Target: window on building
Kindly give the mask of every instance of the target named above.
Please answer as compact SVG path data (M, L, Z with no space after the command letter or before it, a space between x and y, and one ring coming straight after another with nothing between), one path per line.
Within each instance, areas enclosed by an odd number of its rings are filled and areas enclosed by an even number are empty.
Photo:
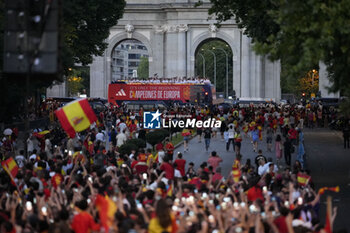
M128 54L128 59L140 59L141 55L142 54Z
M128 62L128 66L131 67L135 67L139 66L139 62L134 61L136 62L132 61L130 62Z

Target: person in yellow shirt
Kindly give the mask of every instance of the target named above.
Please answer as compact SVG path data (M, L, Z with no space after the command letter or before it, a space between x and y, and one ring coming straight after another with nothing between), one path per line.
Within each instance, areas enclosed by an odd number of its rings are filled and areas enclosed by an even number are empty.
M148 232L151 233L161 233L165 232L172 233L176 233L178 228L178 227L176 223L175 216L172 214L170 209L168 205L164 199L160 199L157 203L155 213L153 217L150 221L148 227Z

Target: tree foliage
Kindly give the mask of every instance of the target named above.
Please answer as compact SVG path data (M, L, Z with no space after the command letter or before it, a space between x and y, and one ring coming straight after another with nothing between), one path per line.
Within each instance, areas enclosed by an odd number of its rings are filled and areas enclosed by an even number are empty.
M148 79L149 77L149 61L147 57L141 57L139 66L138 67L137 71L138 77L144 79Z
M86 65L92 62L93 56L101 56L107 47L105 40L109 35L109 31L111 27L117 24L117 20L122 17L125 5L125 0L72 0L68 1L65 1L63 5L63 28L62 26L63 48L62 55L64 68L72 67L76 63L81 63L82 65Z
M122 17L125 5L125 0L69 0L62 3L62 15L60 33L61 40L60 51L60 59L62 63L63 74L68 75L68 69L78 63L84 65L91 63L94 56L99 56L103 54L107 46L106 40L109 35L109 28L117 24L117 20ZM1 73L0 82L0 122L11 122L12 116L23 113L23 108L25 88L23 79L10 78L4 77ZM51 85L53 80L43 79L37 81L34 76L30 82L30 86L29 91L30 95L35 96L38 92ZM0 53L3 54L3 30L0 30ZM0 0L0 10L4 13L4 0ZM3 28L4 14L0 15L0 27ZM84 78L83 83L84 87L89 86L89 81ZM3 61L3 56L0 57L0 69L2 69ZM82 78L86 76L83 71Z
M350 74L350 0L326 1L310 0L306 1L302 0L284 1L286 0L263 0L259 1L249 0L211 0L213 5L208 13L215 13L219 22L224 21L233 17L237 22L240 28L244 28L244 33L253 38L255 50L261 54L266 54L272 60L281 60L282 64L286 66L285 75L292 77L301 77L306 74L310 70L318 68L319 61L323 61L327 66L329 77L333 84L331 88L332 91L340 91L344 93L350 88L349 78Z
M199 46L196 52L195 58L195 74L203 77L204 75L203 66L203 62L205 62L205 76L209 78L214 85L214 57L211 52L215 53L216 59L216 91L220 93L224 93L226 89L226 56L222 49L228 54L228 72L229 70L228 79L228 88L230 95L232 91L232 71L233 71L232 67L233 61L232 63L232 58L233 54L231 49L227 43L218 39L211 40L205 41ZM204 58L204 61L201 56L201 54Z

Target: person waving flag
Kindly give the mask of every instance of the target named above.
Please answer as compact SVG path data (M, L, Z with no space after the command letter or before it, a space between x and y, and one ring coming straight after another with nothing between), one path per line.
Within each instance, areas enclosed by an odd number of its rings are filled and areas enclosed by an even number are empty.
M60 122L62 127L71 138L75 137L76 132L80 132L86 129L93 123L97 121L97 117L90 106L87 99L80 99L69 103L63 107L55 111L55 113Z

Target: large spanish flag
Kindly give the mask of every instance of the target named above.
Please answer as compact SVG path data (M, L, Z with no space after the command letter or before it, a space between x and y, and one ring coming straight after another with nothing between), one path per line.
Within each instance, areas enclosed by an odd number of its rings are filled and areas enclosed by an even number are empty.
M77 100L69 103L63 107L55 111L55 113L60 122L62 127L71 138L75 138L75 133L82 131L88 128L92 123L97 121L97 117L90 106L87 99L83 99Z
M12 180L16 177L19 169L15 160L11 157L6 160L2 161L1 164L4 170L8 173Z

